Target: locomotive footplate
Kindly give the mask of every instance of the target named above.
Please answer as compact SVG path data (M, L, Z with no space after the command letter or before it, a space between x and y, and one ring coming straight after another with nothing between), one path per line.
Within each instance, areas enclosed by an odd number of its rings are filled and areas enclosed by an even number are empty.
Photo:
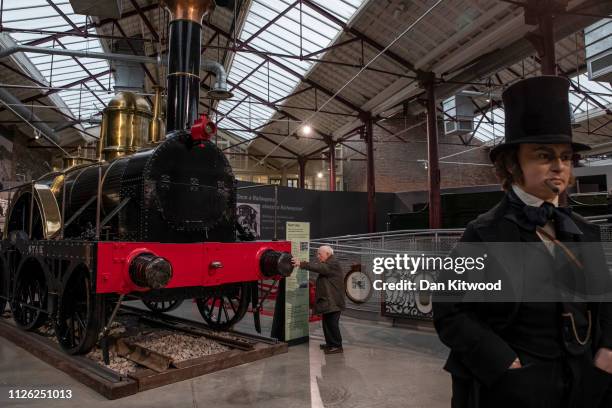
M284 353L288 351L288 345L275 339L233 331L214 331L203 323L122 305L111 331L111 365L105 366L102 361L101 350L97 347L85 356L67 355L58 345L51 325L44 325L35 331L26 332L17 328L8 311L0 319L0 335L42 360L60 370L109 399L118 399L147 390Z

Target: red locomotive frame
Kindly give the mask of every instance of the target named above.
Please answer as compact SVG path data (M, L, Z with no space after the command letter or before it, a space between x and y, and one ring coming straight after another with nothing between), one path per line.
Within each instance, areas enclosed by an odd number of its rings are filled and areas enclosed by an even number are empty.
M286 241L256 242L225 243L208 242L198 243L174 244L143 242L97 242L97 271L95 292L99 294L110 293L127 294L136 291L148 290L139 287L131 280L128 271L131 260L142 253L151 253L168 261L173 269L172 277L165 288L221 286L220 285L269 279L262 274L259 267L262 254L267 251L291 252L291 243Z

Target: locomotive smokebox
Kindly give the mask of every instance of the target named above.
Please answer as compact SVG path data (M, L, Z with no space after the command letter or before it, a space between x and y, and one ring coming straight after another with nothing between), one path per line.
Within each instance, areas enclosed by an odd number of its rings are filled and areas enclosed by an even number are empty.
M285 277L290 276L293 270L293 266L291 263L291 253L268 250L261 255L260 262L260 268L263 275L267 277L270 277L279 275Z
M142 253L134 258L131 262L129 268L129 274L133 283L142 288L160 289L166 286L172 277L172 266L167 260L150 253Z
M200 65L202 26L201 22L204 16L214 8L214 0L164 0L164 5L170 13L168 69L167 80L167 106L166 129L168 133L178 130L186 130L194 123L198 116L200 78L199 73Z

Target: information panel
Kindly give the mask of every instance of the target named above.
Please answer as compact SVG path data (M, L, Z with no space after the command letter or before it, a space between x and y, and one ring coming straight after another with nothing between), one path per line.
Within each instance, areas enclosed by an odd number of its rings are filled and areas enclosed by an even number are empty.
M308 318L309 320L309 271L298 268L290 276L285 279L285 341L291 341L308 337L309 333ZM301 261L309 261L310 222L300 222L288 221L286 224L286 240L291 242L292 246L292 255Z

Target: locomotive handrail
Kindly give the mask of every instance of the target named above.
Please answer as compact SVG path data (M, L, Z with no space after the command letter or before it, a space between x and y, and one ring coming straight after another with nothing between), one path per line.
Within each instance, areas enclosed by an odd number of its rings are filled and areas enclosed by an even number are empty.
M104 227L130 200L130 197L126 197L100 222L100 228Z
M55 233L49 239L53 239L60 234L64 230L66 226L70 225L75 219L79 217L84 210L95 201L97 197L96 196L92 196L89 200L78 209L70 218L70 219L63 223L63 224L62 228Z
M102 166L98 166L98 181L96 198L96 230L95 239L98 240L100 239L100 232L101 226L100 219L101 207L102 185Z
M27 183L20 184L12 187L1 189L0 188L0 192L7 192L25 187L31 184L31 182L25 182Z
M35 206L34 202L38 200L35 193L39 182L51 178L64 177L71 172L96 165L96 163L89 163L85 164L80 164L58 171L51 171L29 181L9 187L0 189L0 193L5 192L9 192L8 207L7 215L10 215L14 198L15 192L18 192L19 190L28 189L31 194L30 211L30 223L31 223ZM74 215L79 216L85 208L80 209L80 211L74 214L69 221L64 222L65 206L65 188L62 188L61 207L60 228L52 234L48 235L48 239L52 239L63 238L65 227L67 225L74 221ZM28 235L31 237L32 233L30 224L27 228ZM92 204L89 201L87 205ZM99 202L100 197L97 197Z
M82 164L78 164L60 171L52 171L44 174L35 179L11 187L0 189L0 193L7 192L29 186L32 182L36 182L55 174L60 175L64 175L75 170L79 169L83 167L88 167L93 165L96 163L86 163ZM86 159L89 160L95 160L93 159ZM87 158L82 158L85 159Z
M31 195L30 200L29 216L28 225L28 233L29 239L32 239L33 219L33 215L35 196L34 185L35 187L35 182L36 181L32 180L30 189L31 189L30 194Z

